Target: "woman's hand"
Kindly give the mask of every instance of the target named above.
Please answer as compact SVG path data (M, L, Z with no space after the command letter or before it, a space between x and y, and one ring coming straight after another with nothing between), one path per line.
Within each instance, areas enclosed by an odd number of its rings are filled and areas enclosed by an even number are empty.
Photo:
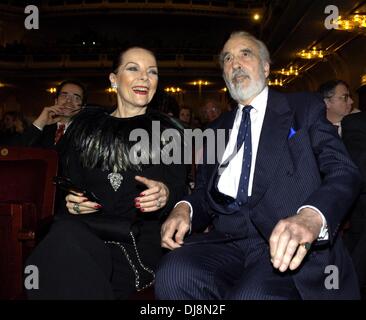
M148 179L144 177L139 176L135 176L135 179L140 182L147 186L147 189L140 194L139 197L135 198L135 204L136 208L138 208L143 212L151 212L159 210L164 207L167 203L169 198L169 190L167 186L163 183L159 181Z
M70 214L87 214L92 213L97 211L103 207L99 204L94 202L89 201L88 198L84 197L82 193L69 193L66 197L66 206Z

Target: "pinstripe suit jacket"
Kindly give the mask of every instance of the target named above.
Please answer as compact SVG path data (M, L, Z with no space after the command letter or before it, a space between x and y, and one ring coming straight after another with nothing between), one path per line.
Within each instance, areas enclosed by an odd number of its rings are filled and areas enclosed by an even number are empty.
M359 171L350 159L334 127L325 119L325 107L320 99L309 93L282 94L270 89L268 99L266 112L260 137L254 174L252 194L246 207L236 213L238 229L232 231L240 235L241 213L248 213L251 221L258 231L258 236L268 241L272 231L279 220L295 214L302 205L310 205L319 209L324 215L328 224L329 240L316 242L302 265L293 274L296 285L303 299L342 299L358 297L357 283L351 261L337 233L341 222L347 211L358 194L361 182ZM192 194L185 199L190 202L193 208L192 230L199 230L215 222L215 217L225 213L209 194L219 165L218 161L214 164L205 164L199 165L196 188ZM327 274L325 269L327 265L336 265L339 271L339 290L326 290L324 283ZM233 127L236 109L223 115L212 124L210 128L228 130ZM208 153L204 150L204 160ZM289 135L295 129L295 135Z

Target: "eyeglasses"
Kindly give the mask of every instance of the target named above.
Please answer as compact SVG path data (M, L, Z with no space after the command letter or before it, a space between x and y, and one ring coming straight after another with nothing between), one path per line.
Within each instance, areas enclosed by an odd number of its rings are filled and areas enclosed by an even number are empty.
M327 99L336 98L340 99L347 103L350 98L352 98L350 94L343 94L345 95L337 96L331 96L327 97Z
M75 103L80 104L82 103L82 98L78 95L69 93L61 92L58 97L64 100L65 100L69 99Z

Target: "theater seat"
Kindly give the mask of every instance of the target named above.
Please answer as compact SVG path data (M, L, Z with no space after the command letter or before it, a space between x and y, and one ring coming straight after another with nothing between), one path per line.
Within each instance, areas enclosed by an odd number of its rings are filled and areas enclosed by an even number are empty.
M0 251L0 299L18 299L22 297L23 279L23 263L36 244L46 231L52 219L55 196L55 186L52 179L57 173L58 156L56 151L35 148L15 147L0 147Z

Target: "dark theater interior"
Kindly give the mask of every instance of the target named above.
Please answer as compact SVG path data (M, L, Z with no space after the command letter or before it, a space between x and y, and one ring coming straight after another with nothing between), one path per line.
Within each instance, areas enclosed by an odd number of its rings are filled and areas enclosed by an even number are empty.
M76 80L86 87L86 106L99 106L111 113L117 105L116 91L111 87L110 74L113 70L113 60L125 47L140 46L150 49L156 56L159 73L159 81L156 93L151 103L155 108L179 121L183 108L190 111L189 128L203 128L211 122L208 107L213 102L222 114L232 111L237 104L231 97L225 83L219 61L220 52L232 31L246 30L268 46L271 61L268 87L281 93L308 92L316 93L321 85L337 78L347 84L346 100L354 101L347 113L366 112L366 1L334 0L167 0L48 0L18 1L6 0L0 2L0 300L25 300L24 282L26 277L23 265L37 245L46 235L52 222L59 193L52 178L60 173L61 163L55 150L17 144L6 125L6 117L19 117L22 129L15 126L14 136L19 135L37 119L45 107L54 106L59 86L64 80ZM353 220L351 211L343 218L338 237L343 237L355 222L362 224L362 237L366 240L366 202L361 196L365 210L357 220ZM362 140L356 153L361 160L353 159L365 175L366 140ZM129 296L131 300L154 299L154 291L150 288ZM188 192L192 192L197 169L193 165L189 177ZM366 279L362 279L361 294L365 298ZM365 278L366 264L364 260L361 274ZM366 255L366 249L364 244L360 254Z
M222 90L225 86L217 60L219 51L227 36L234 30L246 30L256 35L268 45L272 61L270 81L275 83L276 79L284 85L277 89L289 91L315 91L322 82L334 78L341 78L348 82L354 95L362 85L362 77L366 71L362 63L365 52L364 32L362 28L349 30L328 30L323 26L328 14L324 13L327 1L253 1L195 1L183 0L127 1L33 1L34 5L39 5L39 29L26 30L24 26L26 1L5 1L1 3L0 55L1 71L1 87L0 91L1 111L18 110L30 117L35 117L43 107L52 103L54 96L48 91L66 78L80 79L87 86L89 94L88 103L109 106L113 105L113 96L106 91L109 87L108 75L111 70L112 58L120 48L133 44L143 44L156 52L159 63L159 89L180 88L180 92L170 93L182 104L192 106L196 112L199 107L199 91L202 101L211 97L228 104L228 99ZM362 1L332 1L344 16L366 11L366 4ZM303 50L312 51L313 47L324 52L324 58L303 59L297 54ZM298 76L281 75L280 71L292 68L298 70Z

